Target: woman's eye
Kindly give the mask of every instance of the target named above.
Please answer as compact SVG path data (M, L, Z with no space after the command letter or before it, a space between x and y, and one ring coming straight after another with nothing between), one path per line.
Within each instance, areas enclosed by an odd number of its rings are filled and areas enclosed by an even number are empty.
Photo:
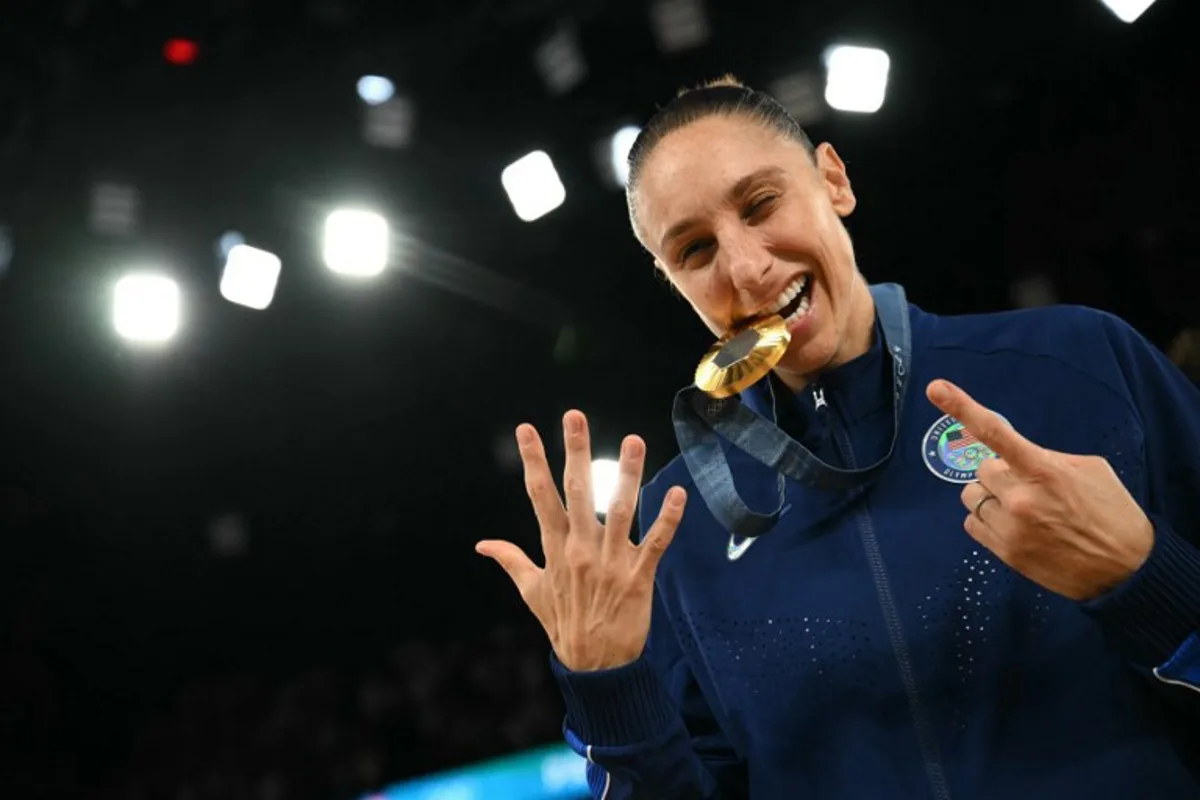
M758 198L754 201L745 212L745 217L749 218L770 207L777 198L775 195L769 195Z
M709 246L708 240L698 240L687 245L681 253L679 257L680 263L686 263L689 258Z

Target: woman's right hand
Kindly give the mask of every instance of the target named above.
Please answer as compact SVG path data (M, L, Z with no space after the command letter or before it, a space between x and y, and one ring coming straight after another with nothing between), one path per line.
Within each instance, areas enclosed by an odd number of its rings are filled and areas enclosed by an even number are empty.
M545 567L537 567L520 548L508 541L488 540L477 543L476 551L496 561L512 579L526 604L544 627L558 660L571 671L592 671L620 667L639 659L648 638L656 569L682 518L687 493L675 486L666 495L660 514L639 545L630 538L643 470L645 444L638 436L629 436L622 442L618 485L603 523L598 520L592 492L590 443L586 417L580 411L568 411L563 419L566 460L563 479L566 502L565 507L557 490L540 436L532 426L524 423L516 431L528 491L540 528Z

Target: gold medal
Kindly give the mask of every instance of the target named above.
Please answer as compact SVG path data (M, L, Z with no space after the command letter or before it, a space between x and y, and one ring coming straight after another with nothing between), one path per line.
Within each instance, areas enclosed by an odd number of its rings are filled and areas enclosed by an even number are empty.
M766 376L784 355L790 342L790 334L782 317L773 314L754 321L726 334L711 347L695 370L695 385L708 395L720 399L729 397L748 388Z

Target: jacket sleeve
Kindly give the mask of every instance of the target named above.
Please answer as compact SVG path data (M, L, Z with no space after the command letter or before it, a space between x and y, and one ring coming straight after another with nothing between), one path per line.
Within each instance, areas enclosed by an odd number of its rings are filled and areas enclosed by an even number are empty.
M649 639L641 658L625 667L597 672L571 672L552 656L551 667L566 704L565 737L574 750L587 759L588 782L592 797L601 800L738 800L749 796L746 769L717 723L694 678L659 594L656 590ZM643 531L649 523L643 518Z
M1123 391L1130 400L1141 431L1147 491L1145 510L1155 528L1155 541L1146 564L1124 584L1085 605L1086 610L1097 620L1116 646L1172 696L1173 704L1200 714L1200 391L1157 349L1126 324L1106 314L1103 324L1119 370Z

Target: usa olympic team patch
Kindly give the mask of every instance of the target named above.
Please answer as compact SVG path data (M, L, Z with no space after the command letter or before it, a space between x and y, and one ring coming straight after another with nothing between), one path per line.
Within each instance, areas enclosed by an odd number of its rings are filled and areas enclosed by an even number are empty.
M945 414L933 424L925 436L923 443L923 460L927 467L938 477L952 483L966 484L976 480L977 469L983 461L996 457L995 452L972 434L956 418Z

